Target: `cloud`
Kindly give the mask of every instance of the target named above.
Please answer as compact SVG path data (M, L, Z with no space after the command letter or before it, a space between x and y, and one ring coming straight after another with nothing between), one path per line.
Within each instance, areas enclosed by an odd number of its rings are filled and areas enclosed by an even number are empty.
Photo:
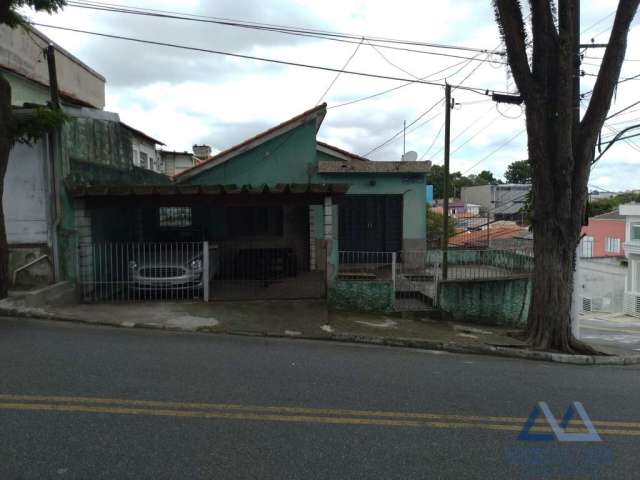
M169 148L188 149L195 143L208 143L219 151L312 107L335 77L334 73L113 40L45 29L46 33L107 77L107 109L119 112L124 121L166 142ZM368 0L276 0L267 2L259 0L117 0L127 5L246 20L412 40L445 43L495 49L501 41L490 3L473 0L441 0L437 3L406 0L375 2ZM41 22L122 35L338 68L353 54L357 45L197 23L90 11L69 7L57 16L36 15ZM501 176L510 162L527 158L525 134L502 147L503 143L524 127L524 118L517 107L496 106L486 96L455 89L453 96L459 105L452 113L452 170L474 173L487 169ZM444 96L443 87L413 84L371 99L329 110L318 138L363 155L401 131L405 120L408 125ZM421 54L395 50L381 50L386 60L368 44L361 45L347 69L405 78L433 74L430 80L490 89L515 91L514 85L504 66L436 55ZM626 143L612 147L592 175L591 181L607 183L610 188L631 188L636 181L639 153ZM407 130L406 147L437 163L442 163L444 107L440 105ZM400 86L400 82L344 74L339 77L324 99L332 106ZM599 0L583 10L584 41L606 42L617 0ZM612 111L616 111L637 100L637 80L620 84ZM398 160L402 153L403 135L371 153L373 160ZM640 60L640 28L637 19L629 37L628 58ZM583 68L587 73L597 73L602 50L588 49ZM501 56L428 48L433 52L504 61ZM638 111L616 118L618 130L638 120ZM621 76L631 76L640 72L640 62L628 61ZM592 88L595 77L586 76L581 79L584 92Z

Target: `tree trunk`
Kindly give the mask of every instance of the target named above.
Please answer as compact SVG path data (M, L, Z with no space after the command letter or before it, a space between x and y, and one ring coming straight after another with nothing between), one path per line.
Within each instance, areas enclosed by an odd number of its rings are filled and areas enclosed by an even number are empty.
M12 132L13 128L11 106L11 88L9 82L0 74L0 298L7 298L10 281L9 270L9 252L6 234L3 203L4 181L9 159L9 155L13 144L13 137Z

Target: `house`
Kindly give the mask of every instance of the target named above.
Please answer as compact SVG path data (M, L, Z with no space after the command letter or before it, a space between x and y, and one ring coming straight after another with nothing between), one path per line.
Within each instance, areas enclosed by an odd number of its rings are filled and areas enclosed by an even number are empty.
M163 164L163 173L169 176L174 176L194 166L198 163L198 159L191 152L183 151L185 152L159 150L161 161L162 166Z
M624 249L628 264L628 273L625 290L625 313L640 317L640 203L623 204L619 208L620 215L624 216L626 220L625 225L625 236Z
M579 256L584 258L599 257L620 257L624 256L625 223L625 218L616 211L589 218L588 225L583 227L581 245L579 251Z
M462 202L479 205L483 212L487 212L491 219L498 220L507 220L522 221L523 213L522 215L521 210L525 203L527 195L531 190L531 184L502 184L498 185L487 185L468 187L462 187L461 192Z
M147 169L155 172L164 173L165 169L162 156L157 148L159 146L166 146L163 142L157 140L141 131L134 128L122 122L123 127L127 129L131 133L133 164L138 167Z
M170 183L140 185L132 179L115 183L99 178L67 179L66 186L74 213L70 217L78 219L75 231L82 253L73 278L82 283L88 295L94 295L96 272L96 248L105 241L137 245L150 242L206 241L215 246L216 275L212 281L210 292L212 299L292 298L327 298L338 288L337 273L339 259L346 252L356 252L364 258L388 258L400 252L425 252L426 228L425 184L430 162L372 161L316 139L326 113L326 104L322 104L231 147L175 175ZM361 292L367 285L358 286Z
M12 29L0 24L0 68L12 87L12 106L16 115L28 116L39 106L46 106L50 101L49 79L44 49L53 44L62 107L71 120L59 130L46 135L32 146L17 143L11 151L4 181L3 205L5 214L5 225L9 247L9 268L12 278L21 267L32 265L15 276L17 283L32 285L47 284L54 280L73 278L77 260L77 240L74 214L65 185L70 178L80 182L101 178L105 181L116 182L126 178L146 178L133 164L134 135L145 138L144 134L121 123L117 114L103 111L105 95L105 78L35 29L29 26Z

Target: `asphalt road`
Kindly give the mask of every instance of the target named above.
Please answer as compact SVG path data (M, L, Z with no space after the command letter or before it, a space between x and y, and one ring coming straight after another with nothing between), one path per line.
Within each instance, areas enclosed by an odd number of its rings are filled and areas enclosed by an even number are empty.
M616 351L624 352L628 354L638 354L640 351L640 319L621 314L594 313L596 312L578 316L579 326L579 334L580 338L588 342L597 346L611 347Z
M528 361L321 342L158 332L0 318L0 479L206 479L265 478L281 479L590 478L636 478L640 463L637 448L640 437L640 367L579 367ZM602 442L530 442L517 439L525 419L538 401L546 401L558 418L573 401L581 401L599 433Z

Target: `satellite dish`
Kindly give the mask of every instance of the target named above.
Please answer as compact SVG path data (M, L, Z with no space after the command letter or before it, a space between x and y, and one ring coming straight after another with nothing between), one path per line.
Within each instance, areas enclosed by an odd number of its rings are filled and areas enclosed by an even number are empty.
M411 162L417 161L418 156L417 152L413 151L408 151L410 152L406 152L402 157L402 161L406 161Z

